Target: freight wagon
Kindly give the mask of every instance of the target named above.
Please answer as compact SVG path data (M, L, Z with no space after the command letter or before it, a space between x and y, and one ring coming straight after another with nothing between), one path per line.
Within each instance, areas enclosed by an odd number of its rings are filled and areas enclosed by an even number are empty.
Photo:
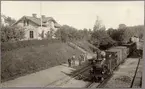
M95 78L97 81L98 79L105 80L103 79L107 77L105 76L112 74L115 68L116 68L122 63L123 63L128 56L131 55L132 52L136 49L136 45L133 43L130 44L125 44L121 46L119 46L113 47L107 50L106 51L106 58L105 62L104 60L99 60L96 58L95 60L95 57L92 61L91 66L92 64L92 68L91 70L95 71L91 73L95 73L93 74L89 73L92 74L89 76L91 76L93 75L94 76L90 78Z

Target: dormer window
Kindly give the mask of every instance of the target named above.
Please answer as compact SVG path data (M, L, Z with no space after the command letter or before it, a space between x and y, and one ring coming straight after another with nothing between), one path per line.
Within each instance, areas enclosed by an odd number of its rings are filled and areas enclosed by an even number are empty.
M29 26L29 20L27 20L27 26Z
M26 26L26 20L24 20L23 24L24 22L24 26Z
M29 20L24 20L23 24L24 22L24 26L28 26L29 24Z

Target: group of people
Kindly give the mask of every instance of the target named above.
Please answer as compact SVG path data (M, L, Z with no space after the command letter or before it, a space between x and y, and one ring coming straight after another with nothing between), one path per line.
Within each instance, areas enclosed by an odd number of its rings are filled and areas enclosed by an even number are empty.
M76 64L76 60L77 62L76 58L77 59L75 55L72 56L72 57L68 59L68 65L69 67L77 65ZM85 62L86 56L86 54L81 54L78 58L79 65L81 65L84 60Z

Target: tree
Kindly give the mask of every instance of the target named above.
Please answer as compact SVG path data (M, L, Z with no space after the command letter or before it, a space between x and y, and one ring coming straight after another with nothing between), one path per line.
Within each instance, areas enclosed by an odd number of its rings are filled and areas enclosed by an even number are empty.
M112 28L109 28L107 31L107 33L111 38L114 32L114 29Z
M59 39L66 42L67 41L80 40L88 40L90 38L90 34L88 30L85 28L82 30L78 30L75 28L67 25L63 25L62 27L57 30L55 34L57 38L58 39Z
M91 34L91 41L89 41L97 47L101 47L106 49L111 46L114 45L115 42L107 33L105 26L101 24L101 19L100 21L98 16L97 15L97 19L94 26L93 31Z
M102 28L101 20L100 20L98 16L97 15L97 19L96 19L94 27L93 26L93 31L96 31L100 29L101 28Z
M68 37L69 32L68 31L70 27L68 25L64 25L62 26L57 30L55 34L57 39L61 40L62 42L66 42L69 36Z
M122 28L114 29L108 29L107 32L113 40L118 41L120 43L125 43L129 42L129 41L132 36L136 36L140 37L141 40L143 36L144 26L139 26L141 25L137 26L134 26Z
M108 47L109 47L114 45L115 43L114 39L113 41L112 39L107 33L105 30L100 30L93 32L91 39L93 44L97 47L103 46L106 50Z
M3 42L14 41L18 41L22 39L24 39L24 37L25 33L24 28L16 26L13 27L9 26L2 26L1 31L1 41Z
M126 25L124 24L119 24L119 28L117 29L122 29L126 28Z
M8 16L6 16L2 14L1 16L1 20L3 18L5 23L6 23L10 26L16 22L16 20Z
M98 30L106 30L105 26L103 26Z

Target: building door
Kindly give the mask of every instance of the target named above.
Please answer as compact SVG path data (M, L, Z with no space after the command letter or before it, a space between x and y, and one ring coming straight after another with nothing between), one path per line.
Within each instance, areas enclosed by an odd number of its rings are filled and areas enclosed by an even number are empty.
M30 31L30 38L34 38L34 32L32 31Z

